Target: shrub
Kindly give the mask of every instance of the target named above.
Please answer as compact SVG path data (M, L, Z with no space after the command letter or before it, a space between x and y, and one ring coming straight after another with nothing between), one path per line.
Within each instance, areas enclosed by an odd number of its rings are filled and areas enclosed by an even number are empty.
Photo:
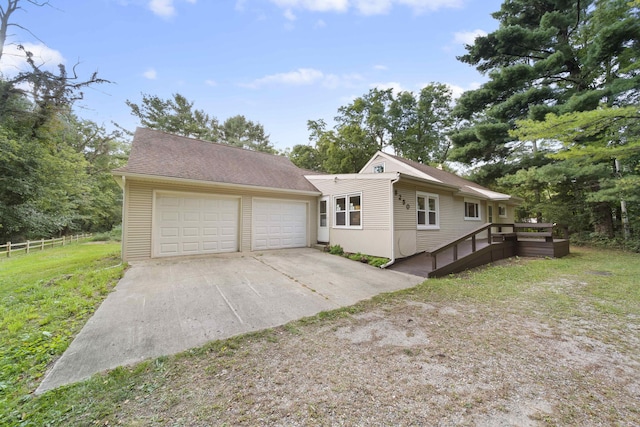
M329 248L329 253L335 255L343 255L344 253L344 252L343 248L339 245L334 245Z

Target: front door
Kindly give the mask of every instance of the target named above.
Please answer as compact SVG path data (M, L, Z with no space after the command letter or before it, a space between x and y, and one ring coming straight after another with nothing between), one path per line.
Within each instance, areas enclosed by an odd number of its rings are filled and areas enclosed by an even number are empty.
M327 197L322 197L319 203L318 233L317 238L318 242L325 243L329 243L329 214L328 216L329 198Z

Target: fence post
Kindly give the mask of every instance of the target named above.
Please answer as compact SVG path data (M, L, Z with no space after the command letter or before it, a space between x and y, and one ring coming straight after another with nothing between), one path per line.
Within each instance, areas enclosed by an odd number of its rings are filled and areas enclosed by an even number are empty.
M29 254L30 246L30 242L31 241L27 240L26 245L26 254Z
M11 242L7 242L7 256L9 259L11 252Z
M42 238L41 241L41 250L44 250L44 238Z
M62 242L62 246L66 245L65 244L65 237L63 234Z

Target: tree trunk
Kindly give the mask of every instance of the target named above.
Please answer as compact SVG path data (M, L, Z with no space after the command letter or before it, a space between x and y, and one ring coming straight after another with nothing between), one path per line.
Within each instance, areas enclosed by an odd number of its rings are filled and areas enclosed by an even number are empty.
M598 234L605 236L609 238L614 238L613 226L613 222L612 211L610 205L606 202L600 202L593 205L593 211L594 231Z

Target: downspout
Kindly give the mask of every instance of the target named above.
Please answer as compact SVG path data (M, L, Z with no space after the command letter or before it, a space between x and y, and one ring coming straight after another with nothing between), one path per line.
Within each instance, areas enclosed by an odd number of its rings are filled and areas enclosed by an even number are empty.
M125 254L125 239L126 227L125 220L127 219L126 212L126 177L121 175L122 181L122 211L121 213L122 217L121 224L122 228L121 235L121 261L124 262Z
M389 262L381 266L383 269L388 267L395 263L395 238L394 209L394 184L400 180L400 174L398 171L396 174L396 178L390 181L390 199L389 197L390 205L390 223L391 245L391 258Z

